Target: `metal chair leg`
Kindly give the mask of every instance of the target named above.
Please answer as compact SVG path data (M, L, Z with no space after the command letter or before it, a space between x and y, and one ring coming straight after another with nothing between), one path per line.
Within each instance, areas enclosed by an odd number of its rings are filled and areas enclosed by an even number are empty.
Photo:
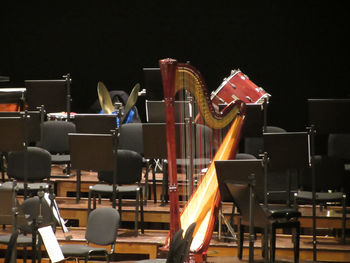
M239 217L238 222L238 227L237 225L238 231L238 258L241 259L242 259L243 253L243 246L244 236L243 225L241 224L241 220Z
M294 249L294 262L298 263L299 262L299 258L300 242L300 222L298 222L300 221L296 222L295 232Z
M272 224L271 228L270 247L270 262L275 262L275 254L276 238L276 228L275 224Z
M140 192L138 191L136 191L135 213L135 224L134 222L135 237L139 236L138 235L138 222L139 206Z
M89 189L88 196L88 216L90 214L91 210L91 197L92 191L93 190Z
M143 202L143 198L142 187L140 187L140 192L141 190L140 196L141 200L140 201L140 209L141 225L141 233L144 234L144 217Z

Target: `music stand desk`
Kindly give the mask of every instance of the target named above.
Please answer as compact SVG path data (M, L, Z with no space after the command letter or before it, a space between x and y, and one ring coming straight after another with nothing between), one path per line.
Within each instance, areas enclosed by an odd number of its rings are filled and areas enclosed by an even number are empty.
M242 136L245 137L261 137L263 133L264 121L264 111L261 104L246 104L246 114L242 131Z
M115 136L111 134L89 134L69 133L70 154L71 158L71 165L73 169L77 169L77 186L76 200L78 204L80 197L81 179L81 175L80 170L107 171L114 171L115 173L116 155L113 153L116 151L115 146ZM116 179L114 175L113 180Z
M350 121L345 119L344 116L350 116L350 99L308 99L308 120L311 127L311 155L314 155L315 149L315 134L323 134L327 135L331 133L350 133ZM316 178L314 169L312 166L312 205L313 217L312 215L313 223L313 260L317 261L316 234L316 184L315 186Z
M16 193L14 189L4 188L2 188L0 183L0 199L2 203L0 207L0 224L3 225L13 225L16 229L18 224L24 225L28 223L27 222L23 213L20 209L18 212L20 213L14 213L13 205L14 205L16 197Z
M102 134L110 134L111 132L112 131L116 129L117 125L117 115L113 114L75 114L74 117L74 122L76 126L76 132L79 133Z
M314 125L317 134L342 133L350 133L350 119L346 120L346 117L350 116L350 99L308 99L308 117L309 125Z
M263 133L264 143L264 151L267 152L269 158L268 167L273 170L300 169L307 168L310 161L310 152L308 147L309 143L309 137L307 132L286 132L282 133Z
M267 166L265 170L265 198L264 202L266 206L268 203L267 197L268 193L267 186L268 182L267 181L268 176L267 175L268 170L273 171L287 171L287 197L286 201L288 206L290 205L291 193L291 170L299 170L308 168L311 161L311 158L309 146L310 145L309 138L309 134L306 132L285 132L283 133L263 133L264 145L264 150L267 154L268 160Z
M156 101L146 100L146 113L147 123L164 123L166 122L165 111L165 104L164 100L160 101ZM174 108L175 123L176 122L180 122L182 116L189 116L189 104L193 102L187 101L175 101ZM192 112L193 116L195 116L196 112Z
M28 110L35 110L43 105L44 105L47 112L58 112L67 111L67 92L68 94L67 85L67 81L63 79L58 79L56 80L25 80L26 94L26 101L28 105Z
M249 205L249 230L250 234L249 241L249 262L254 262L254 206L256 201L254 197L253 190L258 196L263 190L264 182L264 175L263 171L262 160L256 159L248 159L246 160L235 160L215 161L216 174L218 181L220 194L225 201L233 201L240 209L240 205ZM246 199L246 195L242 195L236 194L235 188L230 187L235 184L236 184L246 188L243 192L247 193L249 190L249 200ZM243 218L247 218L247 215L242 215Z

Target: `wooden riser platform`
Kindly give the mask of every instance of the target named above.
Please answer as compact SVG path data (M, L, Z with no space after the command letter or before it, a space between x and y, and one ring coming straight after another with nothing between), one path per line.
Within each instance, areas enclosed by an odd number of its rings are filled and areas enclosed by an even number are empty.
M52 170L53 172L53 176L51 180L54 185L56 195L62 197L75 196L77 189L76 187L77 183L76 171L72 170L71 176L54 177L58 175L62 176L62 168L59 166L54 166ZM81 171L81 186L80 188L81 196L87 196L89 190L89 186L94 185L98 182L97 173L90 171ZM161 200L163 173L156 173L156 200ZM186 184L182 184L182 178L186 175L178 174L178 190L180 198L187 191ZM148 190L149 196L147 197L151 200L154 200L152 175L150 171L148 176L149 180L148 185ZM141 184L145 187L145 170L143 173Z
M160 202L154 203L151 195L150 199L144 207L144 218L147 228L145 234L137 237L133 237L132 223L135 219L135 200L123 200L122 217L122 222L131 222L126 225L122 223L122 227L127 227L131 229L120 231L117 241L116 253L127 254L141 254L147 257L154 258L160 255L160 249L164 244L170 220L169 203L162 207ZM52 179L57 191L57 200L61 215L65 219L75 220L78 227L72 227L73 240L65 241L62 231L57 231L57 237L61 243L68 242L83 242L84 233L87 222L87 198L82 198L78 204L74 197L67 197L68 193L76 191L76 180L74 176L69 178L58 178ZM350 245L340 246L333 237L326 238L322 236L317 236L320 243L318 246L318 260L332 262L350 262ZM317 209L317 228L337 229L341 229L341 213L337 212L341 209L330 207L321 211ZM208 256L213 259L217 257L229 257L236 258L237 252L237 246L235 242L223 242L217 240L217 235L215 232L208 252ZM280 231L277 243L276 258L286 258L292 261L293 253L290 237L283 235ZM300 259L304 260L312 260L312 252L311 237L303 235L301 241ZM312 224L311 211L310 206L299 206L303 216L299 219L303 228L311 228ZM82 192L87 193L89 185L97 184L97 178L96 173L90 172L85 172L82 177ZM223 203L223 212L226 218L229 218L232 210L232 204ZM255 243L256 248L255 252L257 259L261 254L261 243L258 239ZM157 191L157 200L160 200L161 186L161 182L158 174ZM96 206L111 206L110 200L106 199L102 199L102 204ZM244 255L248 256L248 237L246 240L244 251ZM348 214L346 226L349 232L350 226L350 214Z
M57 197L58 206L59 206L62 218L79 220L79 226L86 226L87 212L87 198L82 198L78 204L74 198L67 198ZM169 212L170 208L169 204L162 206L160 202L154 203L150 199L144 207L144 222L163 223L169 223L170 217ZM337 212L341 208L337 207L330 207L321 211L317 208L317 228L330 228L341 229L341 213ZM130 200L122 200L122 221L134 221L135 217L135 210L134 201ZM302 228L309 228L312 226L311 207L304 205L299 208L303 216L300 219ZM223 203L223 211L226 217L229 217L232 210L232 205L228 203ZM106 199L102 199L102 204L97 203L97 207L102 206L111 206L110 200ZM350 230L350 213L347 216L346 228Z
M130 257L130 259L138 257L151 258L155 258L165 256L161 249L165 243L167 231L155 231L149 230L135 238L130 230L121 230L118 232L117 243L115 250L115 255L124 255L123 258ZM350 262L350 245L341 245L333 238L319 238L317 257L319 261L330 262ZM208 252L208 262L211 262L211 258L231 257L233 260L237 255L237 245L235 241L227 242L217 240L217 233L213 233L213 237ZM293 246L291 242L291 235L277 235L276 252L276 260L287 260L293 263ZM65 236L61 230L57 228L56 236L60 244L84 244L84 238L85 228L73 228L69 234L73 236L71 240L65 240ZM305 261L312 261L312 248L310 236L301 236L300 245L300 260ZM254 254L256 259L261 258L261 244L260 235L257 235L257 239L255 242ZM246 235L243 253L246 258L249 252L248 243L248 237ZM0 234L5 233L9 233L10 229L0 231ZM0 250L4 250L8 247L4 245L0 245Z

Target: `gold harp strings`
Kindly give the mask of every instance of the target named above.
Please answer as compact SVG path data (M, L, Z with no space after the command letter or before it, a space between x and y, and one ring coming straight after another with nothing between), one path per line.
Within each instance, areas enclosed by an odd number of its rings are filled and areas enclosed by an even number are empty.
M228 136L226 136L218 151L215 155L214 160L222 160L229 159L232 154L232 149L236 149L241 126L243 121L243 117L238 115L241 105L237 104L232 110L225 115L218 118L213 116L204 93L199 79L194 72L184 66L178 67L176 72L175 93L183 88L189 91L195 98L198 103L201 114L206 123L211 127L216 129L220 129L228 125L236 117L235 121L229 130ZM218 186L214 164L212 163L209 167L205 175L196 190L190 198L183 210L180 216L181 227L185 230L193 222L198 222L195 231L194 239L192 243L191 250L198 251L208 244L203 244L205 238L211 237L211 233L208 232L209 224L213 224L213 218L216 200L218 200Z

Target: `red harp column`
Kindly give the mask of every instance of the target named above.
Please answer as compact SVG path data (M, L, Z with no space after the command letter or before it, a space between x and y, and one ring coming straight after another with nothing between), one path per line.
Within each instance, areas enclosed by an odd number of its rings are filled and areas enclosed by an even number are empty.
M176 155L175 123L174 111L175 91L175 79L176 75L177 61L173 59L164 59L159 61L159 64L162 78L164 97L165 103L166 125L167 150L168 160L169 193L170 207L170 240L171 240L175 232L180 229L179 195L178 192L177 176Z

